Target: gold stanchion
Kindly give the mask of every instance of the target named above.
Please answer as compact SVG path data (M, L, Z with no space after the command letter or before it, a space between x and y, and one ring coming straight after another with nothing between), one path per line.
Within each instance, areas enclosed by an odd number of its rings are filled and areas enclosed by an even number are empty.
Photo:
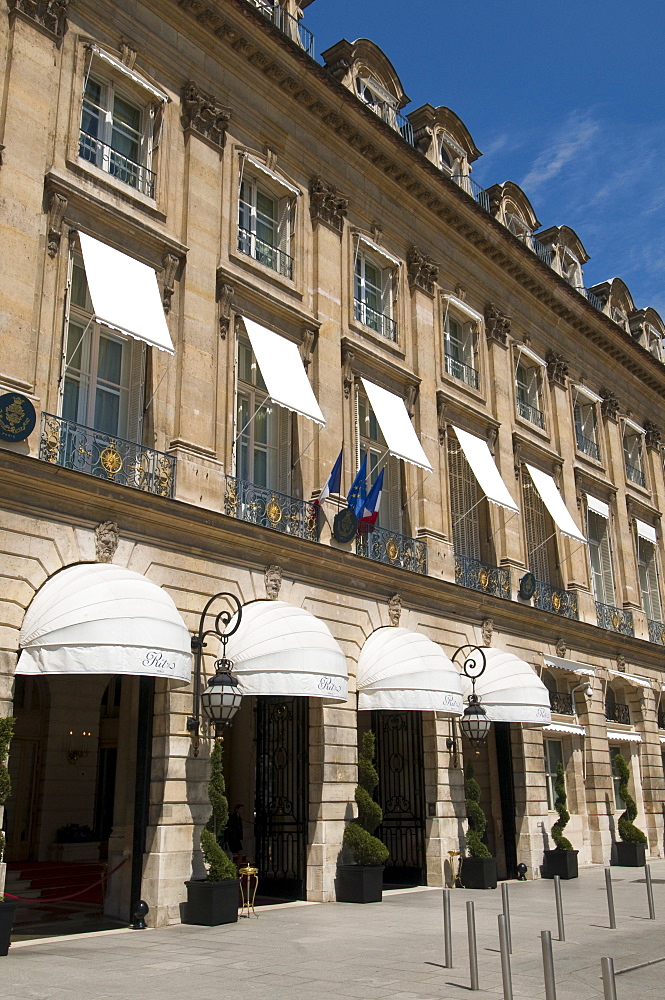
M249 918L253 913L258 919L258 915L255 910L255 900L259 881L258 876L258 868L248 865L239 869L242 905L242 909L241 916L246 916Z

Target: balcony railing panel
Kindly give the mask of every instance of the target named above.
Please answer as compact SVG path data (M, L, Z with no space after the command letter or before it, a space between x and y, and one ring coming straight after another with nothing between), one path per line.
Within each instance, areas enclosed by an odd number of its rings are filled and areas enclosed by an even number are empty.
M451 355L445 354L445 369L448 374L461 381L474 389L478 389L479 385L479 375L477 370L470 366L453 358Z
M629 636L634 636L634 624L632 612L598 602L596 602L597 620L598 627Z
M311 541L318 541L318 505L230 476L225 476L226 484L224 496L224 514L277 531Z
M539 409L519 399L517 401L517 406L518 414L524 419L544 430L544 415Z
M533 606L542 610L570 619L578 620L579 616L577 595L569 591L552 587L550 584L537 580L533 596Z
M536 255L548 265L551 267L554 255L552 250L546 247L534 236L530 236L525 242Z
M593 440L585 436L581 431L576 429L576 441L578 451L598 461L600 460L600 452L599 445Z
M392 342L397 342L397 325L395 321L389 317L369 307L362 301L358 299L354 299L354 313L355 319L362 323Z
M292 280L293 276L293 259L279 248L260 240L255 234L239 227L238 236L238 251L255 259L262 264Z
M596 294L582 286L577 286L576 290L585 297L590 304L599 311L603 312L604 305L601 299Z
M626 462L625 464L626 476L629 481L643 488L646 488L646 478L644 473L641 469Z
M265 17L271 21L284 34L302 47L309 56L314 57L314 34L303 25L301 21L291 15L279 4L266 3L254 0L254 4Z
M665 645L665 624L662 622L649 619L648 620L649 642Z
M175 457L118 437L104 434L94 429L44 412L42 419L40 446L40 458L47 462L136 489L162 496L173 497L175 489L176 461Z
M424 575L427 575L427 547L425 542L382 528L377 528L372 532L356 536L356 554L376 561Z
M79 141L79 157L95 165L110 175L151 198L155 198L155 173L144 166L126 157L98 139L81 130Z
M552 713L572 716L576 715L573 701L573 697L571 693L557 692L549 692L550 706Z
M494 596L510 600L510 576L508 568L501 568L493 566L467 556L455 554L455 581L458 585Z
M627 725L630 725L630 715L629 706L624 704L616 703L612 705L606 705L605 710L605 715L606 721Z
M451 179L477 202L485 211L490 212L490 200L488 192L479 185L474 179L467 175L461 175L452 175Z

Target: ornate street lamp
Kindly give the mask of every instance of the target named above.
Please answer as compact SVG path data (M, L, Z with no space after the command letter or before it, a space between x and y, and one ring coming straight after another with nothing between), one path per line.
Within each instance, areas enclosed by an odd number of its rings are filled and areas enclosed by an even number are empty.
M479 697L475 692L475 682L483 673L486 667L486 659L482 648L478 646L462 646L457 649L451 659L459 664L457 657L461 654L463 658L461 663L461 667L465 675L472 681L472 692L468 699L468 703L459 722L460 730L473 746L479 747L483 744L489 732L491 725L485 710L480 703Z
M193 701L193 716L188 719L187 728L193 737L194 756L198 756L200 740L200 729L201 713L214 724L217 736L230 723L240 707L241 697L238 682L233 673L233 662L226 657L226 646L229 639L239 628L242 618L242 607L237 597L230 593L220 593L210 598L201 614L198 632L191 639L191 649L195 656L195 667ZM215 662L216 673L203 691L201 691L203 650L206 646L206 638L212 635L216 636L221 640L223 647L223 656ZM215 615L214 627L205 630L205 621L212 604L220 598L227 598L235 607L234 611L223 609ZM237 618L233 628L227 631L228 626L235 613Z

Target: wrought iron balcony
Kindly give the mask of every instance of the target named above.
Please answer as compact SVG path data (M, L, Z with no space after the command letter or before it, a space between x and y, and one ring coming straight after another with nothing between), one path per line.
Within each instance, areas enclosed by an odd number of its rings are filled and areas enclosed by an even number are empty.
M616 703L614 704L606 704L605 709L605 715L606 721L627 725L630 725L630 715L629 706L625 704Z
M161 496L173 497L175 488L176 462L175 457L118 437L104 434L92 428L43 412L40 443L40 459L50 463Z
M470 366L453 358L450 354L445 354L445 369L448 374L463 382L474 389L478 389L479 385L479 375L477 370Z
M599 311L603 312L604 305L601 299L594 293L590 290L582 286L574 286L579 293L585 297L590 304Z
M486 564L467 555L455 554L455 581L458 585L494 596L510 600L510 576L508 568L501 568Z
M634 636L634 624L632 612L628 610L624 610L604 603L596 602L597 620L598 627L629 636Z
M468 175L458 175L452 175L451 179L477 202L485 211L490 212L490 201L489 194L472 178Z
M227 475L224 497L224 514L277 531L312 541L318 541L318 505Z
M278 3L261 2L261 0L252 0L253 5L284 34L302 47L309 56L314 57L314 34L302 24L300 20L291 15Z
M626 462L625 464L626 476L629 481L643 488L646 488L646 478L644 473L641 469Z
M649 642L665 645L665 624L662 622L648 619Z
M414 147L414 137L413 128L409 120L397 111L389 102L375 101L363 101L374 113L393 129L401 134L403 139Z
M544 415L539 409L519 399L517 401L517 410L519 415L523 418L541 429L544 429Z
M371 308L364 302L356 298L354 301L354 318L392 342L397 342L397 324L393 319Z
M572 716L576 715L573 701L573 697L571 693L555 692L550 691L549 696L551 712L558 714Z
M356 541L356 554L366 558L421 574L427 575L427 547L425 542L382 528L375 528L373 532L358 535Z
M537 580L533 596L533 606L542 610L570 619L578 620L579 616L577 595L569 591L552 587L550 584Z
M576 436L577 450L582 453L598 461L600 460L600 452L599 445L593 440L585 436L580 430L576 428Z
M239 227L238 234L238 251L253 258L265 266L292 280L293 276L293 259L281 249L261 240L252 232Z
M81 130L79 141L79 157L95 165L110 175L151 198L155 198L155 173L144 166L128 158L93 136Z

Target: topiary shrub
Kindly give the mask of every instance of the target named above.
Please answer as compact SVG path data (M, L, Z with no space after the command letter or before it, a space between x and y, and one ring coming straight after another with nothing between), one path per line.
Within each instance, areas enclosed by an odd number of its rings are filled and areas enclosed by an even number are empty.
M373 833L382 821L383 815L380 806L372 797L380 779L373 762L375 751L375 738L373 732L369 731L363 734L358 764L359 782L354 794L358 809L358 819L348 823L344 831L343 844L348 847L357 865L381 865L387 860L389 853L387 848Z
M7 758L11 741L14 733L15 718L10 716L0 719L0 805L4 804L11 793L11 782L9 772L7 766Z
M208 785L208 794L212 809L211 817L201 834L200 842L208 872L208 881L222 881L236 879L238 875L236 866L220 845L219 839L223 837L228 819L228 803L225 793L225 784L223 772L223 742L219 739L214 744L210 757L211 765L211 773Z
M469 764L464 771L464 781L468 827L466 838L466 846L469 856L473 858L488 858L492 856L489 850L481 839L486 828L487 822L484 812L479 804L481 796L481 789L474 777L473 767Z
M570 820L570 816L566 808L567 802L567 797L565 785L565 775L563 763L559 760L556 770L555 789L556 797L554 805L559 817L559 818L553 825L551 829L552 838L558 850L572 851L573 847L571 843L563 834L563 830Z
M625 804L625 810L619 818L618 823L618 830L621 840L626 843L647 844L647 836L632 823L637 814L637 806L628 789L628 783L630 776L630 768L622 753L617 753L613 759L613 768L620 781L619 786L619 793Z

